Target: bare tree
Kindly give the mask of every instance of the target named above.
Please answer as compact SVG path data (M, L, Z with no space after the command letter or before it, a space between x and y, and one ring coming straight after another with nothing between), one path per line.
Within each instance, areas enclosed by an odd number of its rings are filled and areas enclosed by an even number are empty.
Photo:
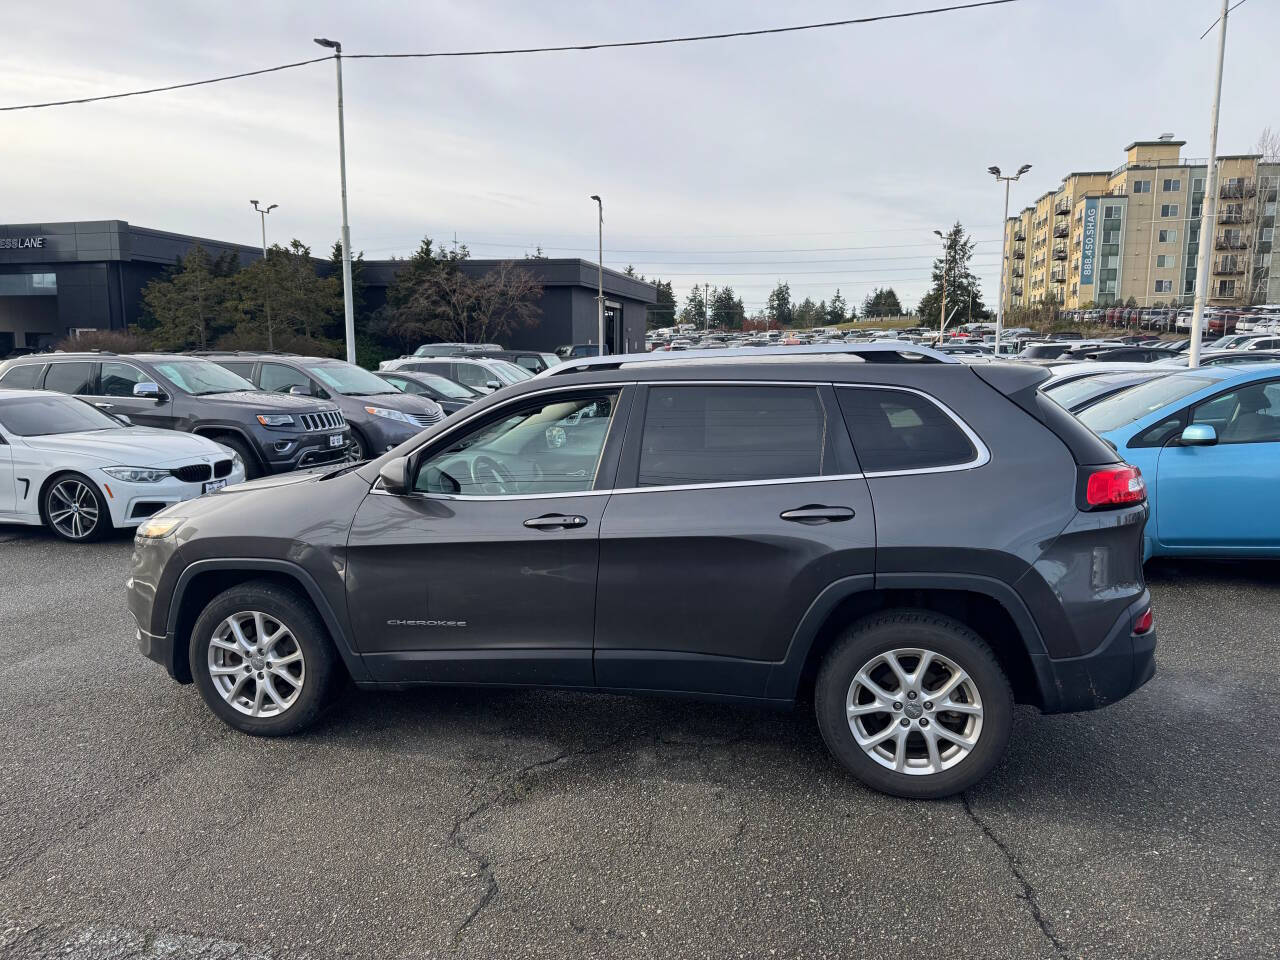
M542 291L541 285L529 271L517 266L513 261L503 261L476 281L471 306L471 329L467 331L476 342L500 342L515 329L532 325L542 313L538 304Z
M1266 157L1280 157L1280 129L1274 129L1270 126L1265 126L1254 146L1254 152Z

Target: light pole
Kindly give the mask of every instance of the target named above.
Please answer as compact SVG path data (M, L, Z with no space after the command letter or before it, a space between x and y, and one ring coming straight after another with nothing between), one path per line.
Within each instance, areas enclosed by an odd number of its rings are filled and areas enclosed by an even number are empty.
M1201 329L1209 282L1210 247L1214 240L1217 191L1217 138L1229 0L1223 0L1220 18L1214 98L1211 110L1211 126L1205 196L1202 202L1202 217L1198 248L1196 282L1188 366L1199 367L1202 336Z
M1012 258L1005 253L1005 243L1002 235L1002 258L999 282L999 296L997 310L995 353L998 359L1001 353L1004 313L1004 293L1006 265ZM997 182L1004 181L1005 187L1004 216L1002 220L1002 231L1007 229L1010 190L1011 183L1017 180L1031 169L1031 164L1023 164L1013 176L1003 176L998 166L989 166L988 171L996 178Z
M257 200L251 200L252 207L260 213L262 237L262 254L264 269L267 259L267 245L265 229L265 216L278 206L278 204L271 204L263 209ZM274 350L273 333L270 311L270 306L266 287L264 284L264 305L268 338L268 350Z
M599 356L605 356L605 316L603 292L603 224L602 201L600 195L591 195L590 199L597 201L598 209L598 293L597 299L598 315Z
M354 364L356 360L350 236L347 205L347 191L341 57L341 42L315 37L314 42L323 47L333 49L336 67L341 196L341 213L342 217L341 234L345 327L347 361Z
M944 242L944 251L942 275L940 322L940 327L938 343L942 343L947 320L946 309L946 280L950 249L945 235L940 231L935 229L934 233Z

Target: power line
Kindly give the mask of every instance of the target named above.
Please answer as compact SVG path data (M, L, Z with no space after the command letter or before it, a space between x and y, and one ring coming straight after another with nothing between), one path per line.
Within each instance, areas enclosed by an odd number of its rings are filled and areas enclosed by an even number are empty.
M864 24L1007 4L1018 0L981 0L975 2L928 9L801 25L647 40L597 43L593 44L440 52L388 54L359 54L347 55L353 59L413 59L524 54L552 52L586 51L676 44L787 33Z
M975 2L890 14L791 26L657 39L554 46L412 53L347 54L345 59L416 59L473 57L598 50L678 44L778 34L858 25L1008 4L1021 0L979 0ZM332 59L333 54L307 60L224 76L126 92L65 100L0 107L0 112L5 112L81 104L153 94L217 83L292 69Z

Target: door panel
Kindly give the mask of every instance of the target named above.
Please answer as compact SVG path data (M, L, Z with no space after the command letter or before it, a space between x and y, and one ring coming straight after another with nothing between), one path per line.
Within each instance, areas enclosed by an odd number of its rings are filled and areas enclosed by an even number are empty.
M1176 547L1273 546L1280 542L1280 499L1275 494L1280 481L1280 442L1225 444L1201 447L1170 445L1161 450L1157 467L1155 533L1161 543Z
M95 395L85 398L110 414L127 415L135 425L165 428L174 428L173 406L172 399L158 402L154 399L134 396L133 387L138 383L155 381L153 376L144 372L134 365L118 361L103 361L100 367Z

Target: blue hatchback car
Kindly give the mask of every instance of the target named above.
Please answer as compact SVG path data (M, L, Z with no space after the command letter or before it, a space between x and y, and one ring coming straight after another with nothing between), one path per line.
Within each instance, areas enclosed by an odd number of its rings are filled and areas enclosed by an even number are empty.
M1145 556L1203 556L1208 557L1280 555L1280 363L1214 366L1186 370L1139 385L1080 412L1079 419L1110 443L1130 463L1141 469L1151 510L1144 539Z

